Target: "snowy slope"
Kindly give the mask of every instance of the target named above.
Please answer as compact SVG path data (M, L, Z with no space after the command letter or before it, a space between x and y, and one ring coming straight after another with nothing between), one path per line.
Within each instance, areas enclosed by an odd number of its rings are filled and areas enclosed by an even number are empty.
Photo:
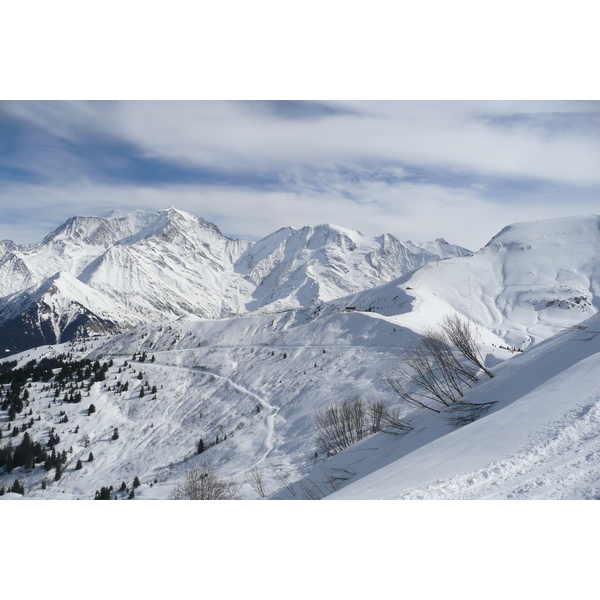
M6 302L0 308L0 320L3 324L2 337L5 352L25 349L50 343L59 343L64 339L89 336L93 333L116 333L119 328L117 324L119 317L111 300L100 292L93 290L68 273L60 272L39 284L8 297Z
M28 409L41 418L29 431L34 438L45 440L53 426L61 437L60 449L69 451L64 477L56 482L39 466L28 474L21 469L0 477L0 486L23 481L29 498L90 498L99 487L142 479L135 498L166 498L174 485L205 458L212 460L219 474L237 480L246 499L258 497L246 479L249 468L261 467L268 495L273 498L300 498L316 484L320 498L590 498L600 496L597 430L600 415L595 377L600 347L600 316L585 317L596 312L599 217L590 216L514 225L505 229L476 255L432 263L388 283L313 306L265 314L207 320L185 312L176 320L145 324L118 335L29 350L18 356L20 366L33 358L64 353L113 362L104 384L95 383L80 404L65 404L40 382L31 384ZM387 374L400 365L404 349L427 327L454 309L479 321L482 352L497 376L474 385L464 400L496 403L478 420L457 430L448 419L450 412L404 411L413 429L402 438L378 433L332 457L315 456L314 412L357 395L393 406L399 401L384 382ZM277 232L276 252L240 244L232 247L216 228L176 212L109 247L104 254L118 247L141 263L144 254L154 252L156 262L171 244L177 246L183 263L201 253L205 265L234 265L245 255L245 273L233 273L258 290L262 281L258 275L281 272L294 231ZM67 274L58 275L50 286L41 285L33 296L79 325L81 317L100 327L118 304L114 296L92 286L94 276L103 272L100 264L91 263L86 282ZM335 239L344 232L328 225L318 250L299 245L308 264L303 276L325 264L324 257L340 252L345 265L349 260ZM30 415L19 415L12 425L2 413L1 430L24 424ZM165 277L175 277L182 265L165 262ZM498 347L521 342L527 351L519 354ZM194 454L200 437L208 447L202 457ZM365 245L351 232L345 234L365 254ZM129 383L128 392L118 393L116 382ZM86 310L71 311L70 297ZM345 473L343 481L330 482L333 473ZM87 408L93 401L98 411L88 417ZM286 489L281 480L302 482ZM84 468L76 471L76 460L84 460ZM23 432L10 440L17 446ZM141 352L147 352L147 361L139 362ZM119 271L106 268L106 278ZM264 259L264 270L253 272ZM96 460L85 462L91 450ZM119 439L110 438L117 426Z
M398 401L384 383L385 375L399 364L403 350L419 334L399 324L400 318L357 312L310 317L305 309L277 314L217 320L189 319L146 325L115 336L31 350L18 357L21 365L35 357L71 351L74 359L83 356L114 361L104 384L95 384L81 404L54 403L54 394L40 383L32 383L29 408L42 419L29 430L34 439L45 439L53 426L62 439L58 449L72 450L61 481L55 481L41 466L28 473L18 469L0 479L5 488L17 478L25 485L28 498L90 498L101 486L117 486L138 476L142 482L135 498L166 498L174 485L205 458L211 460L221 476L233 477L242 487L243 498L258 497L246 480L246 471L256 465L262 469L267 493L275 498L303 498L301 487L295 483L296 497L284 488L280 477L318 486L330 498L483 498L534 497L575 498L594 497L600 473L597 456L598 390L594 374L599 365L600 317L594 317L578 330L562 333L520 355L485 344L488 364L498 363L494 380L480 381L465 398L471 402L496 401L489 413L470 425L455 430L442 415L417 410L406 415L414 429L404 437L375 434L331 458L315 457L313 412L359 394L366 400L380 399L391 405ZM342 470L351 475L338 491L324 483L327 475ZM218 435L221 441L198 456L194 452L200 437L210 446ZM117 381L129 382L129 390L121 395L114 390ZM146 362L132 361L133 353L147 352ZM88 417L87 408L93 402L98 411ZM110 439L115 426L119 431L119 440ZM78 458L84 462L83 470L74 469ZM91 464L85 460L91 450L96 458ZM68 423L61 423L60 411L67 413ZM48 489L41 490L41 479L47 479ZM140 389L148 382L146 394L140 398ZM16 426L30 416L17 417ZM17 446L21 434L10 441ZM149 392L156 385L156 397Z
M232 240L222 235L216 226L199 218L172 208L160 213L158 218L136 234L113 246L86 268L80 276L81 281L112 298L114 304L126 310L131 322L138 323L178 317L189 313L211 318L237 313L253 287L233 273L233 263L249 244L238 240Z
M43 383L32 383L30 409L43 419L28 431L33 438L45 440L52 426L61 437L60 450L73 448L63 478L55 483L40 466L30 473L16 471L0 479L0 485L9 485L18 477L28 490L27 497L92 497L96 489L139 476L144 484L136 495L147 498L166 498L175 483L204 458L213 460L221 475L235 477L247 498L257 497L245 479L245 472L255 464L262 464L269 493L278 490L276 471L296 480L312 465L314 450L312 419L315 410L322 408L332 399L362 393L374 398L387 395L381 372L396 365L404 344L415 337L411 331L401 330L390 321L373 315L341 314L308 323L287 323L286 314L208 321L197 319L146 325L117 336L28 351L19 357L20 364L39 356L71 351L74 358L84 356L115 361L107 375L106 388L96 383L81 404L54 404L52 390L43 390ZM201 436L207 444L214 442L217 435L228 438L197 457L194 450ZM156 400L150 392L140 399L139 390L146 381L157 388ZM74 469L77 459L85 460L91 450L96 460L79 471ZM118 395L111 389L118 381L129 381L129 392ZM130 362L134 352L147 351L146 363ZM119 440L109 439L114 427L119 428ZM67 412L69 423L60 423L60 411ZM89 403L96 405L97 412L87 417ZM43 478L48 479L48 490L40 489ZM17 426L29 419L27 415L17 418ZM20 442L22 434L12 439L13 447ZM137 379L140 370L144 379Z
M156 218L156 214L138 210L133 211L114 211L100 217L77 216L71 218L47 236L38 244L26 247L9 246L0 260L0 297L8 295L40 282L60 271L64 271L76 277L80 275L83 269L112 245L122 239L130 236Z
M335 457L336 465L356 465L357 475L354 481L329 497L333 499L358 499L387 498L410 499L600 499L600 394L596 374L600 364L600 318L592 317L581 329L562 333L497 368L497 376L474 389L467 397L470 402L497 401L488 415L455 431L443 419L422 415L414 423L418 428L400 440L372 438ZM376 454L362 449L377 446Z
M378 287L331 302L323 311L343 310L347 305L362 310L371 310L387 315L405 314L407 326L417 322L435 323L444 313L460 312L501 337L511 346L525 348L551 336L565 328L575 325L595 314L600 304L600 217L593 215L514 224L505 228L483 248L473 255L428 264L413 273Z

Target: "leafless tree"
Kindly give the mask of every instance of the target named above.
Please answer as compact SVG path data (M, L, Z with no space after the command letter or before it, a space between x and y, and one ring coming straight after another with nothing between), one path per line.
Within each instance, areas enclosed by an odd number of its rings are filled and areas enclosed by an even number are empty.
M447 366L440 366L424 341L420 339L411 346L407 348L402 357L403 362L400 368L388 375L386 383L397 394L404 403L419 408L425 408L439 413L443 407L450 406L458 397L463 395L462 390L451 377L443 375ZM409 393L409 389L415 390Z
M336 453L353 444L363 438L365 434L365 406L360 396L353 399L348 400L341 404L331 404L322 411L317 411L314 416L316 431L316 445L330 455Z
M400 417L400 409L390 407L382 400L376 400L367 403L367 410L370 422L370 429L371 433L376 433L380 431L391 434L398 435L402 435L409 432L412 428L408 423Z
M261 468L257 465L256 465L246 472L246 477L248 482L261 498L266 498L266 491L264 486L263 477L263 472Z
M465 386L471 387L477 380L477 371L481 368L489 377L494 376L485 365L476 340L476 326L470 321L466 321L457 315L447 315L437 328L427 328L421 338L407 348L402 358L403 362L400 368L388 375L387 384L400 398L403 403L418 408L425 408L439 413L443 408L452 405L463 397Z
M439 371L440 375L448 385L456 390L461 395L464 384L470 386L478 381L476 369L467 364L466 365L458 359L453 348L449 342L444 330L440 326L436 328L425 328L421 342L424 348L429 352Z
M472 321L462 318L457 313L450 315L446 315L441 322L441 326L450 341L466 359L491 378L493 375L487 367L479 349L476 339L477 327Z
M382 430L384 423L384 418L387 408L385 402L382 400L376 400L368 403L367 410L370 422L370 427L371 433L376 433Z
M183 482L177 484L169 496L169 499L178 500L233 500L240 499L239 492L239 488L233 480L219 478L211 464L206 460L201 466L192 468Z
M275 477L292 497L295 497L297 493L295 488L292 482L290 482L288 474L282 474L282 472L275 469L273 470Z

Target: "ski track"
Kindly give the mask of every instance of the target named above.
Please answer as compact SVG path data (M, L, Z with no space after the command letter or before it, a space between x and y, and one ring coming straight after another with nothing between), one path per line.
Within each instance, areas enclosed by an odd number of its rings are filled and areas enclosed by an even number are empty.
M263 444L265 447L265 453L253 466L257 465L265 460L274 448L273 440L275 425L275 419L280 409L270 404L263 398L232 380L230 377L224 376L207 369L202 369L195 367L184 367L154 362L156 363L139 363L148 366L158 367L197 373L204 376L208 376L225 381L235 389L255 399L264 407L269 411L265 418L266 428L266 434Z
M595 396L529 436L519 451L500 460L490 463L483 468L467 472L395 495L393 499L600 499L600 466L597 462L597 457L600 453L600 396Z

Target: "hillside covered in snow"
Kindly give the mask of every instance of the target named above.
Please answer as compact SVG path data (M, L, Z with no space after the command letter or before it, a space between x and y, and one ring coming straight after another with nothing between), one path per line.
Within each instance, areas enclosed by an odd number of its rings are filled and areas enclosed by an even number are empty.
M600 498L600 460L598 452L598 392L594 374L599 365L598 266L600 262L600 217L585 216L512 225L504 229L476 254L430 262L393 279L393 264L382 259L384 237L365 242L356 232L329 227L282 230L253 245L224 240L218 255L233 265L220 282L233 274L248 284L250 313L210 319L187 312L109 335L76 338L66 343L29 349L0 361L1 410L0 415L0 449L10 445L13 464L0 466L0 482L5 498L92 498L104 488L112 499L166 499L193 469L209 461L221 478L236 481L240 498L303 499ZM407 357L449 314L474 323L475 341L490 378L480 367L460 385L455 400L435 411L410 407L390 388L389 379L406 365ZM172 230L164 213L162 223L139 225L138 231L87 264L79 275L62 273L51 281L83 305L88 286L95 291L94 318L109 318L116 293L100 285L104 254L139 244L145 249L135 256L155 251L156 259L173 238L183 247L182 229L204 227L206 239L220 235L215 229L189 220ZM384 406L397 426L375 426L368 409L359 439L334 452L319 446L314 419L333 405L340 406L359 398L365 407ZM334 278L336 288L327 286L337 253L344 256L345 276L361 283L343 297L344 277ZM45 459L15 466L16 449L35 443L39 453ZM302 285L310 276L319 281L319 302L301 304L313 289ZM284 297L277 284L292 276L295 263L300 272ZM370 259L388 281L368 280ZM272 313L261 310L284 299L293 305ZM26 495L7 492L17 479ZM462 365L465 361L454 347L452 353ZM39 298L43 285L28 293Z

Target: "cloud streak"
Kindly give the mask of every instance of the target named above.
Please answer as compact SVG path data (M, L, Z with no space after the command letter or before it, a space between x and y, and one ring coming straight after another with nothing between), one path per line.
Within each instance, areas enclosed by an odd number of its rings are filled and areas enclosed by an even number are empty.
M509 222L596 211L600 190L600 102L375 102L298 102L282 101L224 102L122 102L0 102L0 204L5 218L0 225L1 236L32 242L31 236L49 223L56 225L72 214L97 214L111 207L136 207L154 210L172 204L213 220L227 233L257 238L281 226L332 222L374 235L385 232L420 241L442 236L453 242L477 248ZM39 229L31 223L32 215L41 222Z

